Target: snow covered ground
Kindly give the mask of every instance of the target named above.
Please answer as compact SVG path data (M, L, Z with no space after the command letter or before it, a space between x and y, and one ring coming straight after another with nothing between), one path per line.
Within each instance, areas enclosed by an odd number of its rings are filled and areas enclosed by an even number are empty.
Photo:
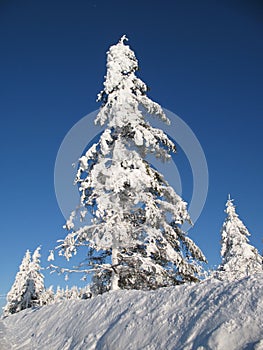
M107 293L89 300L66 301L37 309L23 311L4 319L0 323L0 349L47 350L123 350L141 349L154 350L181 350L202 350L206 349L217 350L249 349L263 350L263 274L259 274L252 277L229 283L212 280L208 280L198 284L191 284L157 290L152 292L132 291L119 291Z

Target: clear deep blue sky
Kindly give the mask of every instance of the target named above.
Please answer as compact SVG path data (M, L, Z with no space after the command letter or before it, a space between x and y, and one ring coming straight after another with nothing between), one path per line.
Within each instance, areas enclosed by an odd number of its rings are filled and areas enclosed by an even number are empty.
M235 200L238 213L252 234L250 240L259 250L263 250L262 203L263 95L263 7L260 1L205 0L167 1L123 1L118 0L108 1L50 1L17 1L0 1L0 30L1 44L0 65L1 165L1 201L0 294L5 294L10 288L26 249L34 250L38 245L42 244L42 263L45 267L48 250L56 246L56 240L64 236L62 227L64 219L57 204L53 183L54 167L57 152L66 133L78 120L99 107L95 97L101 89L105 72L106 52L125 32L129 38L129 44L136 53L140 66L140 76L151 88L149 96L164 107L177 114L191 127L203 147L209 168L209 190L206 205L200 218L189 234L202 249L208 259L210 267L220 262L220 229L225 218L224 207L229 191ZM56 283L56 278L46 277L46 284Z

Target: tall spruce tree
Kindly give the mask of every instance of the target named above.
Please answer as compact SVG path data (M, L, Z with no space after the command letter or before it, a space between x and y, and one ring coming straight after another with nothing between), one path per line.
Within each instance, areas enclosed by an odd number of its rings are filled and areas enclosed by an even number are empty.
M3 314L6 316L13 314L30 307L37 306L41 305L41 295L44 291L44 287L43 276L40 272L40 255L39 253L40 247L35 250L31 261L31 254L29 250L27 250L20 266L19 271L16 276L15 281L11 289L7 295L7 303L3 310Z
M229 195L226 205L226 211L227 216L221 230L221 249L222 263L218 269L217 276L222 279L239 279L252 274L260 272L263 272L262 263L263 262L262 257L254 246L251 245L248 238L250 234L247 228L239 218L232 200Z
M138 63L134 53L125 43L127 39L124 35L116 45L111 46L107 54L107 72L102 92L97 96L102 105L94 123L105 125L105 129L100 138L80 159L76 179L81 195L81 206L80 215L74 210L65 226L69 233L60 245L60 253L68 259L76 252L79 246L88 246L87 269L93 270L93 283L97 289L96 292L101 293L109 289L115 290L119 288L150 289L178 284L187 281L197 281L200 268L198 261L207 261L201 251L180 227L186 221L191 222L187 209L187 205L167 182L162 175L147 162L146 157L150 153L164 160L170 159L170 152L176 152L175 145L162 130L152 127L146 119L146 115L156 116L168 124L169 122L161 107L146 96L147 86L135 74L138 69ZM93 213L92 223L85 223L86 212ZM79 219L83 220L80 227L76 223Z

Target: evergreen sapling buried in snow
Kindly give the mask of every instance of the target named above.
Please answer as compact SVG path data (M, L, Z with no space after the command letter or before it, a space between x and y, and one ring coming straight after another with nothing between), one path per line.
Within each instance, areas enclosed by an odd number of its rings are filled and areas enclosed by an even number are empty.
M80 246L88 246L86 273L93 272L93 286L98 294L107 290L126 289L155 289L159 287L175 285L187 281L198 281L198 274L201 269L199 262L207 261L201 251L180 227L185 221L191 222L187 209L187 205L167 182L162 175L147 162L147 155L152 154L165 161L171 159L170 152L176 152L175 145L162 130L152 127L146 119L147 115L159 117L163 122L170 123L161 107L146 96L147 86L135 74L138 69L138 63L134 53L125 43L127 39L124 35L118 44L111 46L107 54L107 71L103 89L98 98L102 105L94 122L106 126L99 139L79 160L79 165L75 181L80 191L81 210L73 212L65 226L69 233L59 246L60 254L70 259ZM87 211L93 214L92 222L85 222ZM76 224L80 220L82 224Z

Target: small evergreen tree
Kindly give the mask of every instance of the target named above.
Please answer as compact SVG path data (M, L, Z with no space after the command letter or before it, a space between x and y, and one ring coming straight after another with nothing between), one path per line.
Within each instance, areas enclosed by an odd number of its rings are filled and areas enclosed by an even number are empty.
M44 277L42 273L39 271L41 271L40 258L41 257L40 252L41 247L38 247L34 252L32 256L32 262L30 266L31 267L30 272L31 278L34 282L34 287L33 302L35 306L40 305L41 305L41 296L42 294L45 290L44 281Z
M54 295L54 302L56 303L61 301L65 299L65 292L63 288L60 288L60 286L57 286L56 293Z
M66 286L64 293L64 299L69 300L71 299L71 288L70 290L69 286Z
M263 272L262 265L262 257L254 246L250 245L248 237L251 235L248 230L239 218L232 200L229 195L229 197L226 203L226 209L225 211L227 215L221 231L221 248L222 264L220 265L216 274L220 279L239 279L252 274L260 272Z
M48 287L50 288L45 289L41 295L41 305L49 305L54 303L54 295L53 286Z
M91 147L80 159L76 179L81 195L80 218L83 222L88 211L93 214L92 224L75 224L79 218L76 210L72 213L65 226L69 232L60 245L61 252L68 260L74 254L79 246L88 246L88 268L93 272L93 294L101 293L109 289L115 290L119 288L154 289L163 286L173 285L187 281L197 281L200 268L196 261L207 261L201 251L181 229L181 225L186 221L191 222L185 203L158 171L152 168L146 157L149 153L165 160L170 159L170 152L175 152L175 144L159 129L153 128L146 119L148 114L158 117L165 122L170 123L161 107L146 96L147 86L134 74L138 69L138 63L133 51L125 43L127 37L123 36L117 45L113 45L109 50L107 58L107 73L103 91L97 97L103 103L95 122L107 125L98 142Z
M20 311L31 306L31 299L27 289L31 289L32 281L28 278L30 269L31 258L31 254L29 250L27 250L20 266L13 285L7 295L7 303L3 310L4 316L10 315Z
M16 313L27 308L35 306L41 305L41 295L44 290L43 276L40 272L40 255L39 253L40 247L35 250L33 254L32 261L31 260L31 254L29 250L27 250L20 266L19 271L16 276L15 281L10 291L7 295L7 303L4 308L3 312L5 316Z
M80 291L78 287L76 286L72 286L70 290L70 299L73 300L80 299Z

